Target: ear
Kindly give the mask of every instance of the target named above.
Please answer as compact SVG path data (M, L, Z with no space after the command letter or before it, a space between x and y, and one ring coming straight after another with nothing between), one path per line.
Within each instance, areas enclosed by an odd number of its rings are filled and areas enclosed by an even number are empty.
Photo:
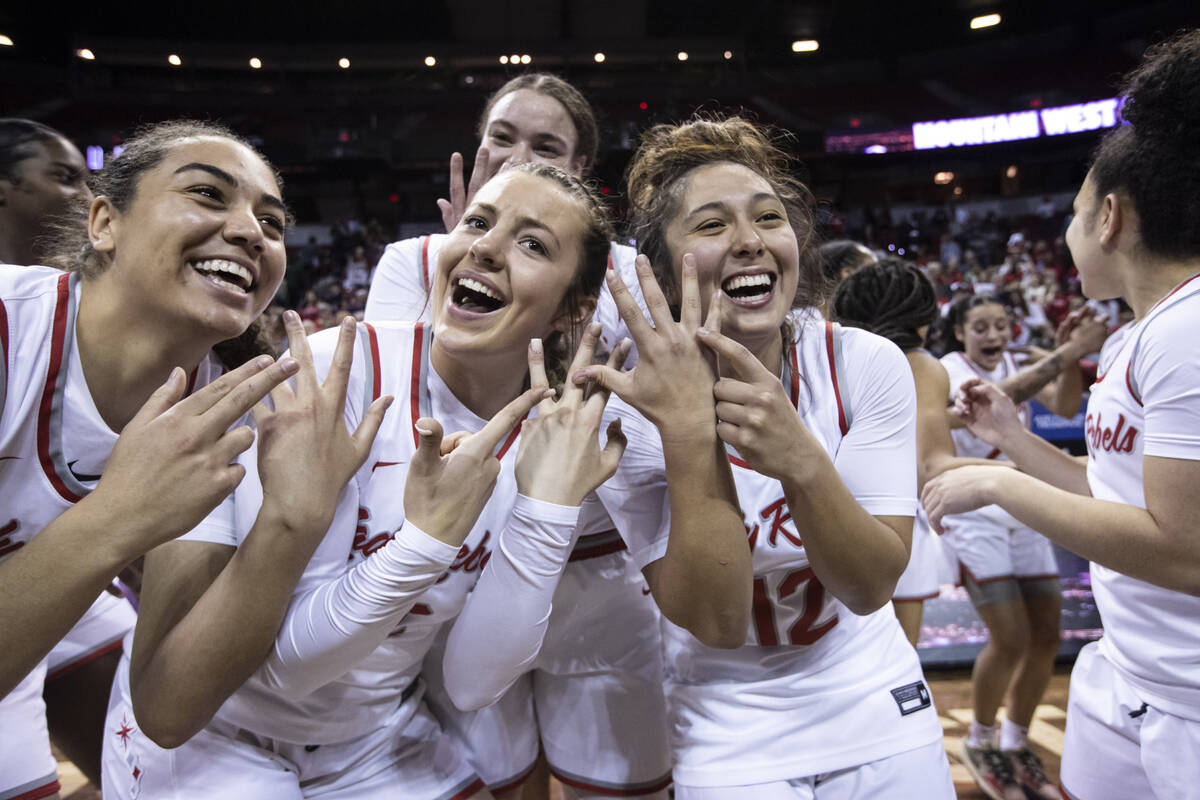
M552 323L552 329L564 333L590 320L594 314L596 305L596 298L585 298L573 314L562 313Z
M88 229L88 237L94 249L99 252L111 252L115 250L115 241L114 230L119 227L118 215L108 198L100 195L93 200L89 210Z
M1103 196L1100 220L1100 243L1105 246L1115 245L1116 238L1120 235L1122 227L1126 224L1126 217L1127 211L1124 205L1129 202L1128 197L1124 197L1116 193L1110 193Z
M960 324L956 324L953 329L954 335L957 340L961 343L965 343L965 330L964 326Z

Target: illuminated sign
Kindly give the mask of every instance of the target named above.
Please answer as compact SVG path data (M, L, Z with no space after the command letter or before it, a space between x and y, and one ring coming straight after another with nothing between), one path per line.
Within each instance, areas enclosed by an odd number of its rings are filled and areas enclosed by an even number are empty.
M912 125L913 149L917 150L966 146L1014 141L1096 130L1117 125L1118 98L1107 98L1081 104L969 118L917 122Z

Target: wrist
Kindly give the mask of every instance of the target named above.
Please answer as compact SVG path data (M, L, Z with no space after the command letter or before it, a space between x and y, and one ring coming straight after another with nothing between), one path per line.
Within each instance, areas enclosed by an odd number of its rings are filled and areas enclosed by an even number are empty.
M278 531L290 538L297 536L323 534L332 523L333 505L326 514L314 513L297 504L288 505L267 495L259 511L258 522L269 529Z

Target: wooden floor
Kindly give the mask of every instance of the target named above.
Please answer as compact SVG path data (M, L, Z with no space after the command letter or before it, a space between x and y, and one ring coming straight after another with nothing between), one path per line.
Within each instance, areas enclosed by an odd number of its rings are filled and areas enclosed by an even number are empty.
M952 775L960 800L984 800L985 795L975 787L959 757L959 749L971 718L969 671L929 671L927 675L941 718ZM1056 670L1042 703L1038 708L1030 732L1031 740L1045 762L1047 773L1052 780L1057 781L1065 723L1069 666L1060 666ZM59 775L64 800L100 800L100 792L89 784L79 771L67 761L59 761ZM559 800L561 794L555 785L551 794L552 800Z

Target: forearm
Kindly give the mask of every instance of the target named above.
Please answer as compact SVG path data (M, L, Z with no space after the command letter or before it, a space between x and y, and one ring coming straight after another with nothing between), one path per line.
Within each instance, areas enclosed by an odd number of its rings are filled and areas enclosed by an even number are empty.
M266 684L289 696L302 697L344 675L379 646L420 597L447 569L460 548L438 541L414 526L406 523L385 546L329 583L322 584L297 597L289 607L277 637L258 674Z
M670 529L666 554L655 564L654 596L662 612L672 622L686 629L708 646L732 648L743 644L749 621L753 580L752 560L724 445L712 429L707 436L673 439L663 436L670 514Z
M1170 536L1145 509L1064 491L1028 475L1012 471L997 471L985 493L985 501L999 505L1023 523L1079 556L1130 576L1165 588L1192 594L1200 594L1200 553L1190 536Z
M520 675L529 670L538 655L552 610L552 600L574 544L580 507L561 506L518 496L508 525L502 533L492 556L449 635L444 663L445 688L455 705L466 711L482 708L498 699Z
M1021 428L1001 442L1001 449L1021 471L1041 481L1074 494L1091 495L1087 480L1087 469L1085 465L1027 429Z
M898 580L908 562L908 545L898 534L863 508L851 493L828 458L821 454L809 474L782 481L792 519L804 521L801 528L806 554L814 573L829 591L856 614L866 614L877 610L891 598Z
M162 638L152 654L140 653L136 636L131 685L136 714L149 735L164 746L174 746L187 740L210 720L222 703L258 669L269 653L297 583L323 531L295 530L265 506L243 543L235 551L197 601Z
M0 662L0 699L13 689L50 651L74 625L121 569L140 555L133 544L137 537L127 537L117 521L108 521L102 511L86 505L85 499L52 522L0 565Z
M996 385L1017 405L1035 396L1039 391L1066 371L1074 371L1077 381L1081 380L1078 374L1077 366L1080 355L1075 347L1069 343L1059 347L1045 358L1020 370Z

